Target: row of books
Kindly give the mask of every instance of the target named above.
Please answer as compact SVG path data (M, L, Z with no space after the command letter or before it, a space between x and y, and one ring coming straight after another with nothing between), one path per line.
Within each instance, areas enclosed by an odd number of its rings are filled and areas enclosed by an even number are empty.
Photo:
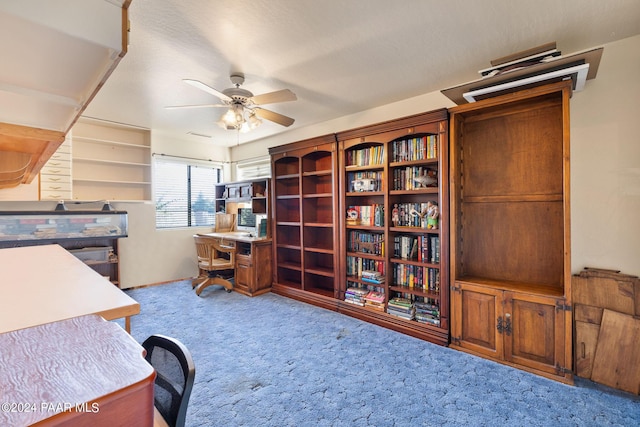
M428 205L427 201L420 203L395 203L392 212L392 223L397 227L413 227L428 228L428 217L427 219ZM432 202L430 203L434 204L437 202Z
M390 299L387 305L387 313L399 317L409 320L415 320L422 323L426 323L438 326L440 325L440 313L439 306L431 302L421 301L414 301L408 298L400 297L395 297Z
M365 166L382 165L384 161L384 148L382 145L378 145L367 148L346 151L345 156L346 157L345 162L346 166Z
M439 236L435 235L434 236L424 235L417 236L409 235L395 235L394 239L393 254L394 258L398 258L412 260L416 260L422 262L439 263L440 259Z
M381 272L374 270L363 270L361 273L361 280L368 283L375 284L382 284L385 282L385 278L383 274Z
M348 287L345 293L345 302L364 307L380 311L384 311L384 306L385 294L380 292L358 287Z
M384 243L384 235L379 233L373 233L356 230L351 230L348 232L347 243L347 250L350 252L358 252L367 253L380 256L384 256L385 252Z
M438 305L433 303L414 301L415 313L415 320L422 323L426 323L431 324L436 326L440 326L440 310Z
M382 191L383 187L383 171L361 171L357 172L347 172L347 182L349 186L349 192L363 191L359 189L354 187L354 181L358 180L367 179L372 180L372 186L366 189L366 191Z
M392 162L397 162L430 159L436 159L438 155L438 143L436 135L424 135L426 136L417 137L404 140L394 141L391 146L391 154Z
M411 166L413 167L397 168L393 169L393 179L392 190L413 190L438 186L438 173L435 169L419 166Z
M398 286L403 286L414 289L419 289L428 292L439 292L440 278L439 269L435 268L421 266L402 264L393 264L392 272L392 282Z
M438 326L440 325L440 309L438 303L432 299L408 295L404 293L390 299L386 306L386 313L406 319ZM385 311L385 294L383 290L369 286L364 287L352 282L348 282L344 300L348 303L380 311Z
M374 205L356 206L350 206L347 210L347 224L356 225L377 226L382 227L384 224L384 205L380 204L372 204Z
M356 276L361 277L363 271L378 271L383 277L385 274L385 262L383 261L369 259L351 256L346 256L346 274L349 276Z

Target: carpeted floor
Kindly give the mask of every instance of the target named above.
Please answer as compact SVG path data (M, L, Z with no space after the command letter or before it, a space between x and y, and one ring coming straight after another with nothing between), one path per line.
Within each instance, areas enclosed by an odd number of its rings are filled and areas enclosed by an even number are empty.
M141 304L141 314L132 318L132 336L140 342L155 332L179 338L191 351L196 363L196 377L187 417L187 426L581 426L640 426L640 400L634 396L584 384L569 386L444 347L435 345L336 313L272 294L251 298L210 286L198 298L186 281L126 291Z

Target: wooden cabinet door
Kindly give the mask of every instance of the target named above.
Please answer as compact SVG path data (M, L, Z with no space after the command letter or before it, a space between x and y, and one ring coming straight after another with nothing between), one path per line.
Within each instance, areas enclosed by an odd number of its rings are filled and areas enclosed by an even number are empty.
M504 327L497 321L503 318L502 307L503 291L495 289L457 281L451 294L452 302L452 311L451 333L453 345L457 345L463 348L494 359L504 359L503 339L497 328Z
M248 292L253 292L253 270L252 265L250 260L244 260L242 256L238 256L238 260L236 264L235 281L235 285L239 288Z
M558 369L565 366L565 312L562 308L562 300L550 297L522 294L514 292L505 292L504 315L507 327L503 332L503 337L505 344L505 360L519 365L554 374L562 373Z

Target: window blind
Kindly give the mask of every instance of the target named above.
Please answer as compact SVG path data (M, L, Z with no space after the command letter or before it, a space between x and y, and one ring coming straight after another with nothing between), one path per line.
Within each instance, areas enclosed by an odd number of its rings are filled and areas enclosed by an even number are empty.
M221 171L219 166L202 164L198 162L191 163L183 160L173 160L169 158L154 158L154 190L156 210L156 225L157 229L202 226L215 226L215 185L220 181Z

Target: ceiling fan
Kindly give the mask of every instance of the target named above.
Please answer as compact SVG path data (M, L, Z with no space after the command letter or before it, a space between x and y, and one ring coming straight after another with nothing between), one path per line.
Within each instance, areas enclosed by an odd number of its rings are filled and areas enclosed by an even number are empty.
M244 82L244 75L240 73L233 73L229 80L236 86L219 91L197 80L189 79L183 79L185 83L218 97L223 102L219 104L170 106L166 109L224 107L228 108L217 123L224 128L230 130L248 131L254 129L262 123L262 118L287 127L294 123L294 119L264 108L260 105L292 101L297 99L296 95L288 89L281 90L254 96L251 92L240 87Z

